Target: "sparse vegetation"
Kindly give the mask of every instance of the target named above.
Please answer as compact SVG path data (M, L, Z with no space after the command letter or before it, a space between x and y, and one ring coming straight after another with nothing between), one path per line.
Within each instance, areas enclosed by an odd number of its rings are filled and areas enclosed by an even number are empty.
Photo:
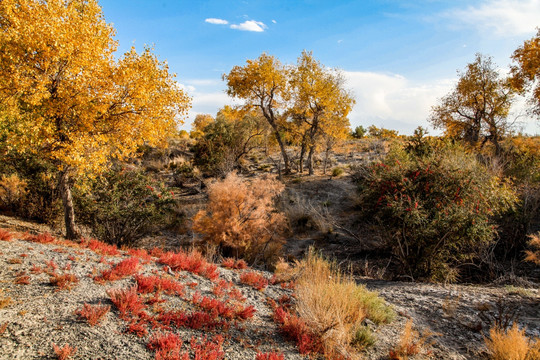
M515 323L511 328L506 330L495 327L490 329L490 338L485 338L485 342L489 356L489 359L494 360L536 360L540 359L540 338L533 341L527 338L524 329L520 330L518 325Z

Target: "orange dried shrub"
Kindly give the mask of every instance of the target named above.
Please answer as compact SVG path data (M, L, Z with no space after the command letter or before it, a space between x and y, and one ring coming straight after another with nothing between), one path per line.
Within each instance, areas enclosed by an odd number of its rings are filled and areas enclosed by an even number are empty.
M484 340L489 354L489 359L494 360L540 360L540 338L533 342L525 335L525 329L520 330L517 324L514 323L513 327L505 331L494 327L490 329L490 338Z
M3 241L12 241L13 237L13 234L7 230L2 228L0 228L0 240Z
M100 323L103 318L110 310L110 306L98 304L99 305L93 305L86 303L83 306L83 308L76 311L75 314L82 318L86 319L90 326L94 326Z
M274 198L284 190L284 185L276 179L266 178L259 178L249 182L241 178L235 173L230 173L224 180L215 182L208 187L208 194L209 198L207 208L198 212L193 218L193 231L202 234L205 240L218 246L232 254L243 256L252 259L262 253L264 260L271 261L281 249L282 243L282 235L286 227L286 221L284 216L276 212L274 205Z
M534 248L534 250L528 251L526 251L526 256L525 260L528 261L534 262L535 264L540 265L540 232L536 234L534 234L529 236L530 240L528 244L532 248Z
M53 347L54 352L56 355L58 360L66 360L73 356L75 353L77 349L74 347L69 346L71 345L66 344L61 348L57 345L53 343L52 345Z
M60 274L52 273L50 277L50 284L57 287L57 291L66 289L71 290L75 284L76 285L79 281L79 279L73 274L68 273L62 274Z
M421 350L424 340L417 331L413 329L413 322L411 319L407 321L402 334L400 338L399 342L395 348L389 352L389 356L391 360L408 360L412 356L417 355Z

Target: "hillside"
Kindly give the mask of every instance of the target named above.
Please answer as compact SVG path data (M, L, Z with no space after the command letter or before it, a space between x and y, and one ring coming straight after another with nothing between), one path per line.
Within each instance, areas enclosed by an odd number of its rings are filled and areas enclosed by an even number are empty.
M72 359L143 359L160 358L149 345L158 333L173 332L184 342L180 352L201 359L255 359L258 353L282 353L285 359L305 359L294 343L285 338L286 333L274 320L271 302L287 303L294 291L275 284L258 290L241 282L240 275L254 271L250 269L231 269L209 263L194 252L181 252L185 263L175 262L174 256L158 249L118 251L98 241L75 243L48 235L45 227L2 216L0 227L9 228L0 242L0 276L2 283L0 297L0 359L55 359L53 343L61 347L67 344L77 349ZM528 336L540 336L540 297L538 289L507 287L453 286L377 281L363 278L358 281L376 290L393 306L399 316L390 324L378 326L366 319L367 324L373 328L376 341L363 355L368 359L387 359L390 350L396 347L406 321L410 318L423 335L413 343L423 342L422 349L415 359L476 359L481 358L483 338L492 322L518 320L519 324L527 327ZM99 324L92 326L78 312L86 305L111 307ZM135 299L124 298L118 289L137 289ZM161 291L152 291L149 283L160 284ZM273 276L269 273L259 272L268 280Z

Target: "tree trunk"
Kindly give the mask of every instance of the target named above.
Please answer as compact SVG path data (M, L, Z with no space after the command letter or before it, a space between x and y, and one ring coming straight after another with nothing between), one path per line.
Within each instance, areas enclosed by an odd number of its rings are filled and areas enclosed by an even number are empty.
M302 174L303 172L303 163L305 154L306 146L305 142L303 140L301 147L301 149L299 159L299 173Z
M313 157L315 145L311 145L309 149L309 152L307 160L308 164L308 173L309 175L313 175L314 171L313 166Z
M64 216L66 232L66 238L71 240L78 239L80 235L76 226L75 221L74 209L71 190L71 186L69 180L69 169L65 169L59 173L59 182L58 186L62 199L64 211Z
M330 147L326 147L325 154L324 162L323 167L323 174L326 175L327 164L329 156Z
M275 131L275 135L281 150L282 156L284 163L284 173L289 175L290 171L290 167L288 155L287 156L286 150L278 130L276 128Z

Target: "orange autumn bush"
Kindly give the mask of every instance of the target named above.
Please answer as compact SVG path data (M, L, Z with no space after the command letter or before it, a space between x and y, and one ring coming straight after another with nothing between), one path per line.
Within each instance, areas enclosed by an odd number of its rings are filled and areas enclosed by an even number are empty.
M249 182L241 178L235 173L230 173L224 180L215 182L209 186L208 193L209 200L206 209L198 212L193 219L193 230L197 233L202 234L204 240L218 246L225 255L243 256L250 260L255 261L261 258L266 261L272 261L281 248L282 235L286 227L286 221L284 216L276 211L274 205L274 198L284 190L284 185L276 179L264 178L259 178Z

